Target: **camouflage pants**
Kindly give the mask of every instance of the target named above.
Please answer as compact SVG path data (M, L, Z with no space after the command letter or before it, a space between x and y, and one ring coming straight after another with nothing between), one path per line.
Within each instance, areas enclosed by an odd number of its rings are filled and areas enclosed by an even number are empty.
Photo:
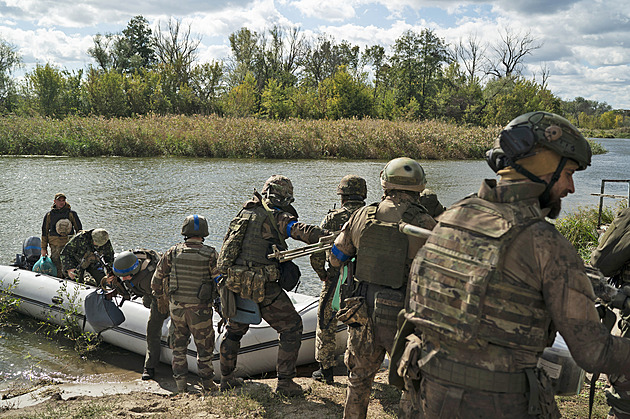
M324 281L320 295L317 317L316 337L315 348L315 358L322 366L325 369L331 368L335 366L336 335L337 323L332 308L332 294L337 284L333 281Z
M198 375L202 378L212 378L214 374L212 362L212 356L214 348L215 334L212 319L212 307L206 304L195 304L177 303L171 302L169 307L170 311L171 321L174 327L172 344L173 350L172 365L173 375L175 379L185 376L188 371L187 354L187 349L191 333L197 348L197 355Z
M302 320L286 293L276 282L267 282L265 286L265 299L259 304L262 318L279 333L279 344L277 362L277 373L278 379L286 379L296 377L296 364L301 342L303 327ZM228 377L236 368L237 358L241 339L249 329L249 325L229 320L226 328L226 332L220 346L220 356L221 374Z
M64 277L63 268L62 263L60 257L60 253L64 246L64 245L59 246L51 243L49 243L50 249L50 257L54 264L57 270L57 277L62 278Z
M147 323L146 336L147 348L144 365L145 368L154 368L158 365L160 358L162 329L164 321L168 318L168 314L163 314L159 312L157 305L157 300L153 297L151 297L150 315Z
M371 389L374 378L381 366L386 353L391 355L391 351L396 331L396 327L376 326L370 321L366 326L348 328L348 347L345 354L344 360L349 372L347 394L343 418L366 418Z

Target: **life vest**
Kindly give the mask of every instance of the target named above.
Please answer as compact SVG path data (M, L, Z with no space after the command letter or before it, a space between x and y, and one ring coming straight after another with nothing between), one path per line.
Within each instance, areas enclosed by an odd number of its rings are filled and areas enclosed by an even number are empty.
M199 290L202 284L206 283L213 284L209 267L209 260L214 256L214 248L204 245L200 248L190 248L181 243L175 248L169 280L169 295L172 301L183 303L189 303L198 304L202 302L198 297Z
M497 204L472 196L461 201L442 214L432 235L418 253L411 268L410 297L409 309L415 314L411 320L423 333L424 339L437 345L441 342L464 348L477 349L485 347L489 342L497 345L542 351L548 344L550 317L540 292L517 281L510 281L503 273L504 255L517 236L526 228L538 222L545 222L537 205L526 206L506 203Z
M262 234L262 228L263 224L269 217L264 207L259 206L250 210L244 209L239 213L239 217L244 218L248 218L248 222L241 224L242 228L246 228L245 234L241 246L240 253L235 263L239 265L255 266L277 264L276 260L267 257L272 251L272 245L276 244L281 251L287 249L282 245L278 239L263 239Z
M368 206L366 210L366 224L360 235L360 243L357 253L357 267L354 275L357 281L386 286L396 289L404 286L407 282L409 269L411 260L408 256L409 239L406 234L400 232L398 223L386 222L377 219L377 212L379 204L375 203ZM402 220L413 225L419 214L426 213L426 208L412 203L403 214Z

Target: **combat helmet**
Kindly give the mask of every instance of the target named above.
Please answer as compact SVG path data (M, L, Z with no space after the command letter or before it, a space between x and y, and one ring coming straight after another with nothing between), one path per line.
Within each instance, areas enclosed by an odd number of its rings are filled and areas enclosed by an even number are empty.
M592 151L588 142L576 127L563 117L552 113L537 111L521 115L511 121L501 132L495 143L493 148L486 153L486 158L490 167L496 172L509 166L514 167L517 171L521 170L516 162L520 159L534 155L535 147L544 147L554 151L564 158L574 160L578 165L577 170L583 170L591 164ZM521 173L529 177L527 173Z
M105 245L109 240L109 236L106 230L105 230L101 228L93 229L91 234L93 243L95 247L101 247Z
M407 157L399 157L388 162L380 173L381 183L383 189L388 190L394 189L420 192L425 189L426 181L425 173L421 165L416 161Z
M71 221L68 219L61 219L56 223L55 228L56 232L61 236L68 236L72 231L73 226L72 225Z
M290 179L281 175L272 175L265 183L262 190L261 195L271 201L273 205L285 207L294 202L293 193L293 186Z
M208 236L209 233L207 220L204 216L195 214L187 216L184 222L182 227L181 234L186 237L194 237L192 236L204 237Z
M116 276L122 277L130 275L135 275L140 269L140 264L138 259L134 253L130 251L124 251L117 255L113 263L113 271Z
M361 197L364 200L367 196L367 187L365 179L355 175L345 175L341 180L337 188L337 195L343 195L352 196L352 195Z

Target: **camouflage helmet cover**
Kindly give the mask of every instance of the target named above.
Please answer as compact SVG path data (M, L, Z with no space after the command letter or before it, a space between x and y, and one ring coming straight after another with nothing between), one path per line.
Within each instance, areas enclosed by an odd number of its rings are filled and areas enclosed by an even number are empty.
M71 221L68 219L60 219L56 224L55 228L57 233L61 236L65 236L69 235L72 231L73 226L72 225Z
M553 113L538 111L521 115L511 121L501 132L494 145L493 149L488 151L487 156L488 163L495 172L502 169L516 161L534 154L533 150L538 146L550 149L562 156L575 161L578 165L578 170L583 170L591 164L592 151L588 142L576 127L565 118Z
M99 247L104 246L109 240L109 236L106 230L105 230L101 228L97 228L92 231L91 236L92 234L92 239L94 246Z
M130 251L124 251L117 255L113 263L113 271L116 276L122 277L130 275L135 275L140 269L140 264L138 259L134 253Z
M208 224L205 216L195 214L187 216L184 222L182 227L181 234L186 237L205 237L209 235Z
M293 194L293 186L290 179L281 175L273 175L265 181L261 194L262 196L268 198L274 198L279 201L289 204L294 201Z
M337 195L356 195L360 196L365 199L367 196L367 187L365 179L355 175L345 175L341 180L337 188Z
M380 176L383 189L387 190L394 189L420 192L425 189L426 181L425 173L421 165L416 161L407 157L400 157L392 160L387 163L381 172Z

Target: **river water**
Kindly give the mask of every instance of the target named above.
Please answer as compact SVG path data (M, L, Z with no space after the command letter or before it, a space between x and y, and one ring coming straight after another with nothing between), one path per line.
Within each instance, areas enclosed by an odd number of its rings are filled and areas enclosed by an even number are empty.
M164 157L156 158L124 158L8 157L0 157L0 264L9 264L20 250L25 237L40 235L43 216L50 207L55 193L63 191L73 209L77 211L85 230L99 227L107 229L116 252L140 247L163 251L181 240L180 229L185 216L195 213L206 216L209 221L209 236L206 243L219 249L229 222L256 188L260 189L270 175L281 174L290 178L294 184L295 206L302 222L319 224L329 209L339 205L335 187L345 174L355 174L366 178L368 186L368 202L379 201L381 194L379 172L387 161L273 160L236 160ZM18 378L41 374L59 374L76 377L93 373L125 373L124 365L118 370L109 362L80 360L70 348L63 348L33 333L21 333L5 330L0 333L0 388ZM602 179L630 179L630 140L618 139L599 140L609 153L593 157L592 168L575 174L576 192L563 200L563 215L582 206L596 206L599 199L589 194L599 192ZM495 176L483 160L473 161L420 161L427 174L428 186L437 193L442 203L447 206L478 189L482 179ZM302 272L302 283L298 292L316 296L321 286L305 257L298 261ZM627 184L606 185L606 193L628 195ZM301 243L289 240L291 248ZM613 199L606 199L605 204L613 204Z

